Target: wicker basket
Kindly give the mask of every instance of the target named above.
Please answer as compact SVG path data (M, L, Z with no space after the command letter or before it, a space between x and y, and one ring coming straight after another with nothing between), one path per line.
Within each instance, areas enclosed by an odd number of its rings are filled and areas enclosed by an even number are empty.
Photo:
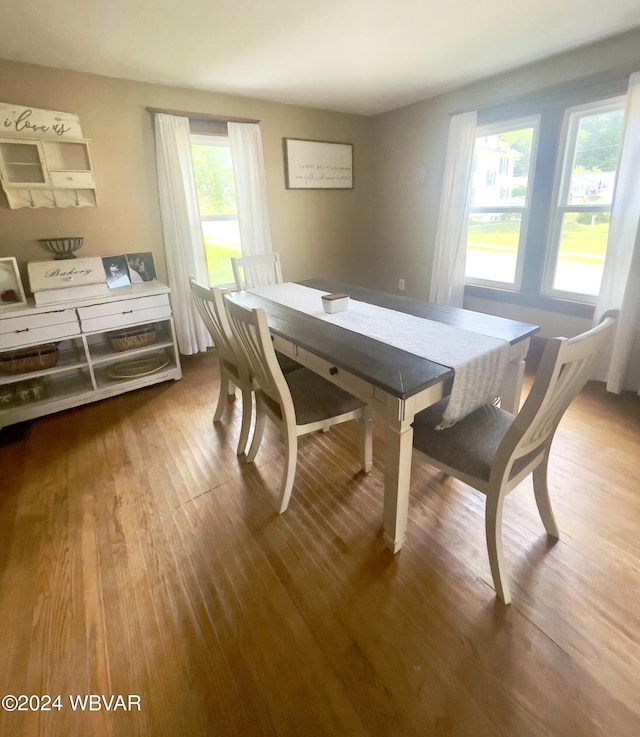
M138 326L111 334L109 339L113 349L120 352L143 347L154 343L156 339L156 330L154 326Z
M52 343L47 345L35 346L7 353L0 355L0 371L9 374L19 374L42 370L51 368L57 365L59 356L58 347Z

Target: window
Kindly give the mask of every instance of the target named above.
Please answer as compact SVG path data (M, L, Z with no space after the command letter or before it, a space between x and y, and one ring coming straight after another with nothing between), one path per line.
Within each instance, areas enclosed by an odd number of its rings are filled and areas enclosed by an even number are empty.
M192 134L192 157L209 280L210 285L230 284L234 282L230 259L242 255L230 146L227 136Z
M526 230L530 201L528 184L531 178L532 151L535 147L537 128L537 119L510 122L484 128L476 140L474 155L471 186L471 202L467 235L466 278L475 283L497 283L517 288L522 266L522 256L521 241ZM496 175L496 165L500 171Z
M583 295L598 297L606 252L609 220L619 154L624 113L624 98L605 103L592 104L569 109L566 114L564 136L564 156L556 177L558 183L553 222L545 272L544 291L549 294Z
M609 220L624 119L625 96L617 96L570 106L558 100L544 103L528 118L515 118L488 123L478 126L474 154L467 239L466 279L468 285L507 291L518 301L541 305L544 299L568 300L572 302L594 303L599 292L606 252Z

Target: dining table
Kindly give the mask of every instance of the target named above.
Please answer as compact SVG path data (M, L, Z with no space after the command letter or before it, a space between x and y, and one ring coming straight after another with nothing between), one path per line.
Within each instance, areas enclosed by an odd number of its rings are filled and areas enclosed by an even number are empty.
M275 349L366 402L382 417L384 428L384 472L383 537L385 545L395 553L403 547L408 517L413 438L413 422L417 413L455 393L456 382L462 383L463 367L439 362L451 355L451 350L442 352L441 342L462 349L477 342L488 341L495 354L501 356L499 372L494 362L488 363L494 390L502 408L516 414L519 407L526 358L531 337L539 330L539 326L456 307L445 306L418 299L327 279L316 278L228 294L228 298L250 309L261 308L266 314ZM326 314L322 307L321 294L343 294L349 297L346 310L335 315ZM401 338L403 327L407 335L405 343ZM349 323L350 318L356 319L356 328Z

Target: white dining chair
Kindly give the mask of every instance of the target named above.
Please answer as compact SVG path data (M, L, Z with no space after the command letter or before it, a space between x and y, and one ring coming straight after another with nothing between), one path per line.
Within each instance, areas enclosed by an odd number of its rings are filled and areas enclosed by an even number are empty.
M252 256L231 259L233 273L236 286L238 290L249 289L256 287L278 284L283 282L280 260L278 252L273 254Z
M240 390L242 398L242 414L241 429L237 447L237 455L245 452L251 428L253 384L245 362L239 355L240 349L232 332L225 309L222 290L215 287L209 288L197 282L194 276L189 277L192 298L197 310L212 338L217 351L220 374L220 389L213 420L217 423L221 419L227 400L235 395L235 387Z
M609 311L597 326L574 338L559 337L548 340L527 399L516 416L493 405L485 405L449 428L440 430L436 428L442 418L447 398L415 416L413 446L429 464L475 488L486 495L485 530L489 561L497 596L507 604L511 601L510 589L504 570L501 530L503 503L506 496L532 472L535 498L547 535L557 539L559 533L549 499L547 473L550 450L555 431L565 411L590 377L597 358L605 350L616 321L617 311Z
M265 313L262 309L249 310L226 298L225 303L232 330L242 348L255 384L256 418L253 438L247 456L248 463L254 460L261 444L267 417L280 429L285 447L285 463L279 498L279 513L286 511L292 492L297 462L297 437L320 430L328 430L332 425L358 419L362 423L361 458L363 471L370 472L372 465L372 417L368 405L305 367L284 375L276 358Z

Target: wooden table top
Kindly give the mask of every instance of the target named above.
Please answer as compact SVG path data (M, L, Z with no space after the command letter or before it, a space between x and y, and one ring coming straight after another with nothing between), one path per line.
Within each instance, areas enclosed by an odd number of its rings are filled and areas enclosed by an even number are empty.
M311 352L400 399L405 399L435 384L443 382L451 384L454 374L453 369L368 337L294 310L249 292L232 292L230 298L248 308L261 308L265 310L270 328L273 333ZM442 306L411 298L391 294L324 279L311 279L298 282L303 285L329 293L338 292L349 294L351 298L361 301L505 340L512 344L527 338L539 330L537 326L462 309Z

